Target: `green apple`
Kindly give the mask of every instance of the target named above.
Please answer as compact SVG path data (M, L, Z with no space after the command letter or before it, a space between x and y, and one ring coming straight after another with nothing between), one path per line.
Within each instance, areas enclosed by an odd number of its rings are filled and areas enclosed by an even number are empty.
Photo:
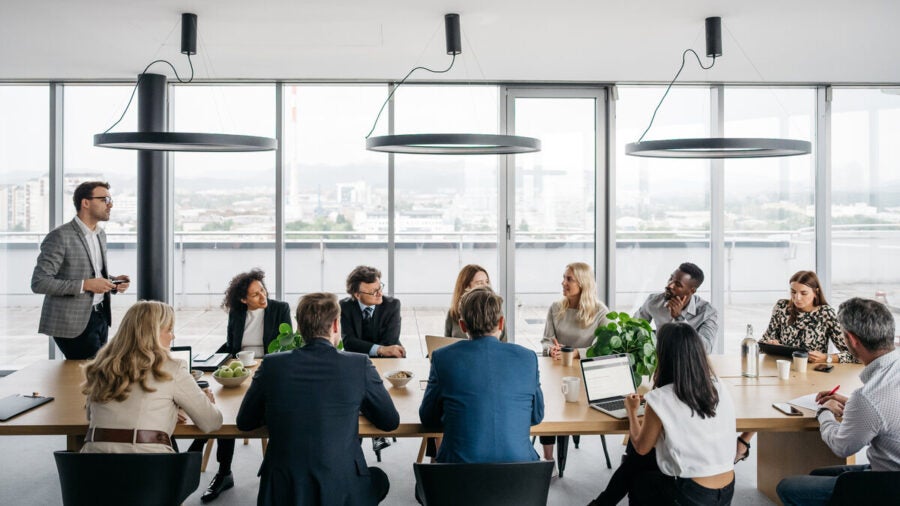
M241 362L239 361L234 361L229 364L229 367L233 370L240 368L243 368L243 366Z
M227 368L220 370L218 376L221 378L230 378L234 377L234 373L231 369Z

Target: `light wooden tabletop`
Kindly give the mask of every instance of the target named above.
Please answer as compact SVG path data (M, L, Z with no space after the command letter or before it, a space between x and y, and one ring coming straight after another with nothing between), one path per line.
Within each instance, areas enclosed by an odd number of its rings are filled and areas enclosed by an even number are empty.
M776 374L775 357L762 356L760 363L760 378L741 378L739 357L718 355L709 357L714 369L729 388L735 403L738 430L791 432L819 430L813 412L805 410L803 417L789 417L772 408L772 403L785 401L807 394L832 388L839 383L845 395L862 385L858 377L862 366L853 364L836 364L832 373L815 372L809 364L807 372L792 372L790 380L779 380ZM0 435L84 435L87 427L84 409L84 399L79 386L83 380L80 361L48 361L37 362L0 380L0 397L15 394L30 394L34 392L55 397L54 401L0 424ZM588 407L583 389L578 403L567 403L559 390L563 376L582 376L577 360L572 367L562 367L561 362L540 356L541 383L545 401L545 421L531 430L534 435L627 433L627 421L615 419ZM402 436L420 436L430 434L419 424L418 411L424 392L421 380L427 380L429 368L427 358L373 359L381 375L397 369L412 371L415 376L405 388L393 388L386 380L386 386L400 414L402 425L391 435ZM238 431L235 425L235 417L250 380L235 388L223 388L206 373L205 377L209 382L224 417L223 428L213 434L265 436L264 428L249 434ZM360 418L360 435L365 436L384 434L377 430L364 418ZM201 434L192 424L177 426L175 435L190 436Z

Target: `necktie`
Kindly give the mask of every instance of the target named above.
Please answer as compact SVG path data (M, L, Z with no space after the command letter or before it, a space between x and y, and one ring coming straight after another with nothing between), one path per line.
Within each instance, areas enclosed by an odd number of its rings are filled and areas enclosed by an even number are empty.
M367 320L371 319L374 311L374 307L366 307L364 310L363 315L363 319L367 321Z

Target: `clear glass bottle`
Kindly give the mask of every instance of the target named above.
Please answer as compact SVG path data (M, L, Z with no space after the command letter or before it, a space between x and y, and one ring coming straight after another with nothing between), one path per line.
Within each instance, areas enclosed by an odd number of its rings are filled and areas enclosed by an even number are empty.
M742 376L755 378L758 377L759 359L759 346L753 335L753 326L748 324L745 338L741 341L741 366Z

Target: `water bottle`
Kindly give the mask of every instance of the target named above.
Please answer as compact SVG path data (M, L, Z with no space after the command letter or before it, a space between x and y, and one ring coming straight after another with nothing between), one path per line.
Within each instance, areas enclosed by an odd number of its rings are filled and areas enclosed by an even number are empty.
M759 351L759 347L757 342L753 337L753 332L752 325L747 324L746 338L741 341L741 364L742 376L755 378L758 377Z

